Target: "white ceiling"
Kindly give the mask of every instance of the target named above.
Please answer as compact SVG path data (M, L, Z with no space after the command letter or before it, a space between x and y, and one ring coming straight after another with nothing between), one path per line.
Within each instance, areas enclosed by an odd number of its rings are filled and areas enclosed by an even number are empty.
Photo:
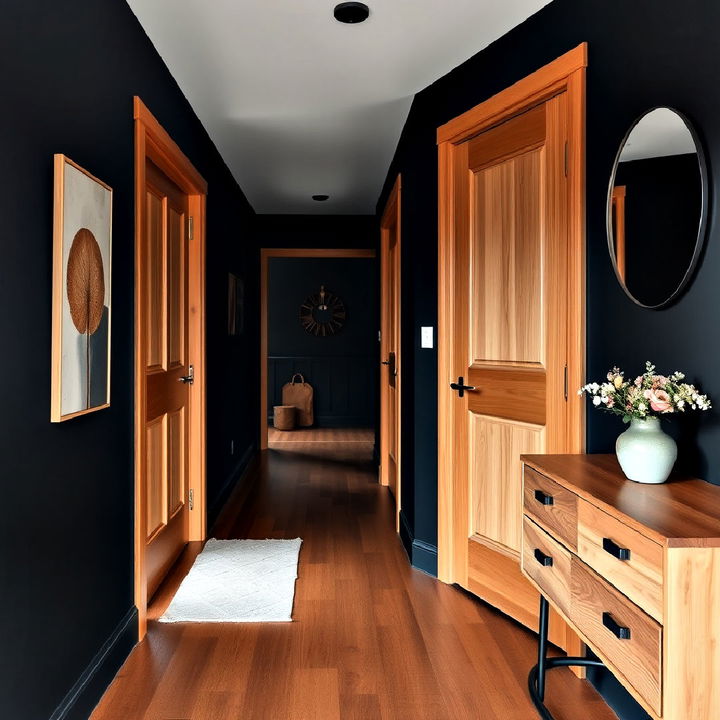
M691 133L681 116L668 108L657 108L643 116L633 128L624 145L619 160L620 162L690 153L696 153L695 143Z
M257 213L373 213L414 94L452 69L547 4L547 0L367 0L371 14L363 25L343 25L333 19L334 0L127 0L198 115ZM328 193L331 200L317 204L310 195Z

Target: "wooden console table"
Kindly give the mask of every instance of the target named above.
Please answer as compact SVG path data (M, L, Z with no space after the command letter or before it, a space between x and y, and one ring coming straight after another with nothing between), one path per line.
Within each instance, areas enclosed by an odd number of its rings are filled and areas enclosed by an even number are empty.
M545 659L548 600L653 718L665 720L718 720L720 716L720 488L698 479L674 478L662 485L641 485L625 479L614 455L524 455L524 486L522 570L542 594L539 663L530 676L531 691L542 718L553 718L542 704L545 669L560 665L584 664L577 658Z

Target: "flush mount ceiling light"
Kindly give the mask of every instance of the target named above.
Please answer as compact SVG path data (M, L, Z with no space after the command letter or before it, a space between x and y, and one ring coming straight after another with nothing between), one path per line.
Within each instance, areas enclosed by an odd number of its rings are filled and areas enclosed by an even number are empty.
M366 4L359 2L343 2L334 7L334 18L340 22L348 24L355 24L364 22L369 17L369 9Z
M316 194L311 196L314 201L321 202L327 201L329 199L329 195L325 194Z

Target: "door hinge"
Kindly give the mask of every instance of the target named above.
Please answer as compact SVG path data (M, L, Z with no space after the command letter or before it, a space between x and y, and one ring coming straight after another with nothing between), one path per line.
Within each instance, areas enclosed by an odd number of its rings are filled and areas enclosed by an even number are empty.
M564 398L567 403L568 397L568 368L566 364L564 367Z
M191 489L189 489L189 509L192 510L194 509L194 491L191 487Z
M569 154L569 145L566 140L564 147L564 174L566 178L568 176Z
M193 238L194 224L194 220L192 216L188 216L188 236L189 240L192 240Z

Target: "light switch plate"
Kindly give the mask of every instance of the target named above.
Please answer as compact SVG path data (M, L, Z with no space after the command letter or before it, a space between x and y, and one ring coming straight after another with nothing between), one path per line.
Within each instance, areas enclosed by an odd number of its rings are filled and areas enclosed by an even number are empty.
M421 348L433 348L433 326L427 327L423 326L421 329Z

